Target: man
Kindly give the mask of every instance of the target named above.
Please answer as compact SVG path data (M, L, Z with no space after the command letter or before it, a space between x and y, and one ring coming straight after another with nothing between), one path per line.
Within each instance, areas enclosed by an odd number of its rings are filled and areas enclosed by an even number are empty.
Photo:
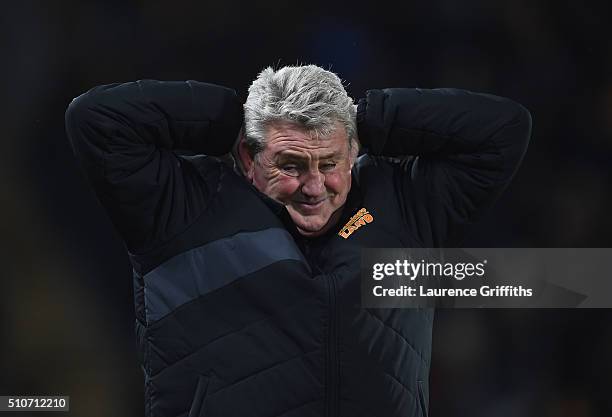
M137 335L145 379L145 414L152 417L201 416L267 417L330 416L355 417L426 416L428 405L428 389L433 311L414 309L365 309L360 307L359 280L360 250L366 247L429 247L456 246L465 229L491 205L510 181L526 149L532 123L528 111L508 99L453 89L399 89L369 90L356 109L336 75L313 65L264 70L250 87L247 102L242 106L231 89L204 83L143 81L97 87L71 102L66 117L67 130L75 151L97 194L127 246L134 272ZM235 154L241 173L216 157L227 154L239 134ZM358 140L366 151L358 159Z

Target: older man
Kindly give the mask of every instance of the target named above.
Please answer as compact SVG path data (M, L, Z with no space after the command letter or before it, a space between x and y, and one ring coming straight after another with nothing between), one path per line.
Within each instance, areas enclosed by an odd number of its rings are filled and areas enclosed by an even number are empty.
M526 149L532 120L523 106L502 98L459 90L390 89L369 91L356 108L336 75L315 66L266 68L251 85L246 103L242 106L231 89L204 83L143 81L96 87L72 101L65 119L70 140L99 198L126 244L134 271L136 326L145 380L145 410L148 417L208 416L263 417L339 416L346 417L426 416L428 405L428 389L433 311L414 309L365 309L360 307L359 288L360 249L367 247L433 247L457 245L465 229L487 209L510 181ZM234 154L239 170L217 157L228 153L239 135ZM366 151L358 159L359 141Z

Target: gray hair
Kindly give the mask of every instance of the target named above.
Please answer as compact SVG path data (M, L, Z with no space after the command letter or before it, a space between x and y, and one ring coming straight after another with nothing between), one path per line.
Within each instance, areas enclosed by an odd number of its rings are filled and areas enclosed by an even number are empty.
M249 87L248 97L244 105L245 117L244 129L245 143L252 155L256 155L264 148L266 128L275 123L292 123L319 137L323 138L334 132L337 121L343 125L347 133L349 149L358 145L356 138L356 114L352 99L345 90L340 79L336 74L314 65L290 66L281 68L276 71L270 67L263 70Z

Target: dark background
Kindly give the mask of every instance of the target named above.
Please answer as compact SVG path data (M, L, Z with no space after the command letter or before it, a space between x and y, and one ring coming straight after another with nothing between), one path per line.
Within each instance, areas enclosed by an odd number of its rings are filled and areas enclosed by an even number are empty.
M512 0L448 0L352 3L279 1L238 3L231 1L106 1L9 2L3 5L0 20L2 115L0 166L2 243L0 325L0 394L63 394L72 396L70 416L142 416L142 378L135 347L131 271L123 246L80 172L64 133L64 110L72 98L97 84L141 79L195 79L234 87L243 99L249 84L264 66L315 62L338 73L356 99L371 87L458 87L511 97L532 111L534 125L530 149L513 183L491 213L474 228L464 247L611 247L612 77L611 31L607 25L612 9L607 3ZM431 380L430 416L552 416L583 417L612 415L612 313L608 310L449 310L437 312Z

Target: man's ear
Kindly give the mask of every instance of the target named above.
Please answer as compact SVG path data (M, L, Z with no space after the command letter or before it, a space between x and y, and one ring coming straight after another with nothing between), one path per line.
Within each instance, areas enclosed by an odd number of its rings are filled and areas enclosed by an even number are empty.
M251 181L253 180L254 166L254 160L250 153L245 141L245 137L242 133L237 148L238 157L240 162L241 167L244 175Z

